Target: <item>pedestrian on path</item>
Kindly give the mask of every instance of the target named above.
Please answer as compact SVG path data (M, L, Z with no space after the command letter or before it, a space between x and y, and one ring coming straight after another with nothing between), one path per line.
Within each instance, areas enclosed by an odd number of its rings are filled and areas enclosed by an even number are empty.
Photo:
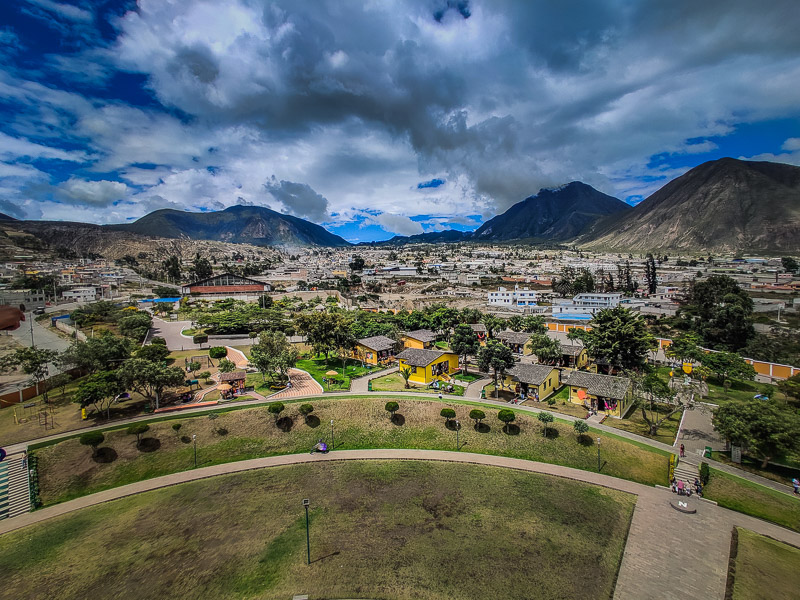
M683 442L680 446L680 456L681 458L685 458L685 448Z
M797 478L793 478L792 483L794 489L794 493L796 494L800 494L800 482Z

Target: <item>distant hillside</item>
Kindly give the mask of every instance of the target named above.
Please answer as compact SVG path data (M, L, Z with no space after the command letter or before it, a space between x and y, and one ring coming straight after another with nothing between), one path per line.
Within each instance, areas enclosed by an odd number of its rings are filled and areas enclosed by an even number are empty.
M565 241L574 238L599 219L611 214L624 213L630 210L630 206L615 198L602 193L590 186L581 182L574 181L566 185L553 189L542 189L536 194L516 204L503 213L484 223L472 236L473 241L507 240L532 238L556 241Z
M742 161L729 157L701 164L667 184L631 210L599 221L577 241L586 248L638 250L697 250L723 252L796 252L800 245L800 167L779 163Z
M222 211L199 213L165 209L155 211L129 224L107 226L108 229L167 238L188 238L196 240L213 240L234 243L246 243L261 246L304 246L315 245L331 247L350 246L349 242L317 225L296 217L279 213L265 207L245 206L232 206Z
M456 230L444 230L446 231L432 232L407 236L395 236L388 240L377 242L365 242L364 245L393 246L400 246L410 244L426 244L449 243L455 243L467 240L472 234L472 232L464 232Z
M0 221L16 221L16 219L10 216L3 213L0 213Z

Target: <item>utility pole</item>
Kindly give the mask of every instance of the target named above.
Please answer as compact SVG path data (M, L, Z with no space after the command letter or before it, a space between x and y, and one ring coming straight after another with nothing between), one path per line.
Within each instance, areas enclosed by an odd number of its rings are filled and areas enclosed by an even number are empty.
M30 319L30 325L31 343L31 347L35 349L34 333L33 326L34 314L32 310L29 315Z
M309 522L309 512L310 499L303 499L302 503L305 509L306 520L307 540L307 564L310 565L310 545Z

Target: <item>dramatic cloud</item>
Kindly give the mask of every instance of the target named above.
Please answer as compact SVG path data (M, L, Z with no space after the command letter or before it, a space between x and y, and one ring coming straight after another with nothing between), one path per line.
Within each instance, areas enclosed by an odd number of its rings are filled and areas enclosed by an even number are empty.
M545 3L514 0L228 0L185 2L141 0L126 13L108 13L105 5L59 3L54 0L25 0L0 35L0 106L4 116L0 131L0 190L28 214L78 214L55 204L83 205L96 221L127 220L163 205L201 211L241 203L262 205L320 222L349 237L413 232L475 222L464 215L487 218L543 188L578 179L634 204L695 164L727 154L797 161L800 133L800 14L793 0L756 5L746 0L665 3L651 0L631 4L614 1ZM776 121L787 129L777 142L757 133ZM88 210L105 202L107 211Z

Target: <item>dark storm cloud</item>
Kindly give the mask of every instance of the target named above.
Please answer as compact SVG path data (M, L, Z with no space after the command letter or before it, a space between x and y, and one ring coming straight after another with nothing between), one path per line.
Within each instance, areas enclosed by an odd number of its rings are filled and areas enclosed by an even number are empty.
M263 187L277 200L283 204L287 211L296 216L318 222L326 220L328 216L328 203L327 199L313 190L309 185L287 181L279 181L273 176Z

